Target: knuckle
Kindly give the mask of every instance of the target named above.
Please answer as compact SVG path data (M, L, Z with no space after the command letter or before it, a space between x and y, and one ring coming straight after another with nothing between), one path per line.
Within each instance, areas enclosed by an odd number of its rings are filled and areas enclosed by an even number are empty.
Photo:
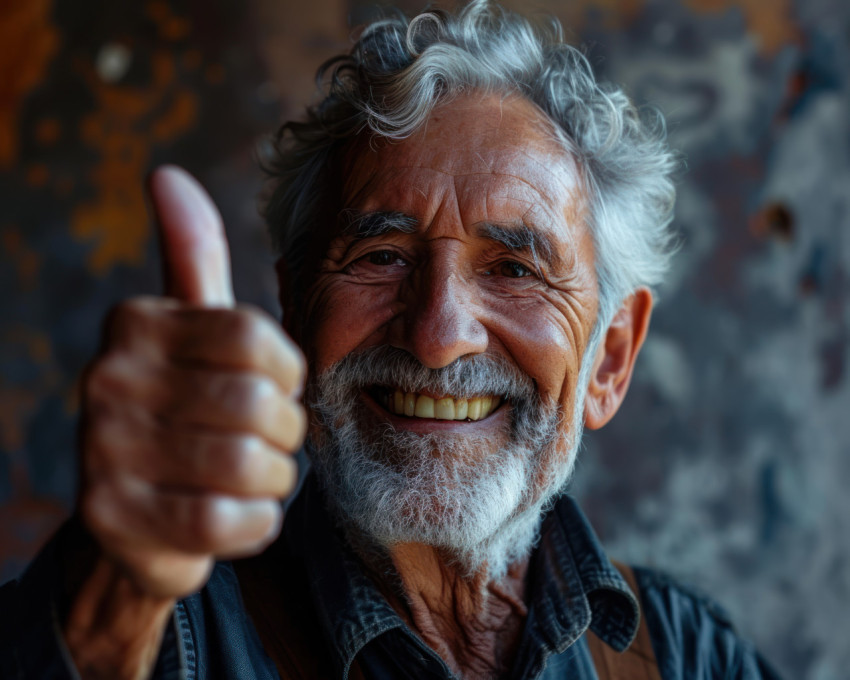
M84 425L83 438L84 445L83 449L86 465L86 471L91 474L95 474L108 466L110 461L114 459L118 448L126 439L117 433L115 424L110 417L102 413L89 414Z
M151 323L152 304L150 298L131 298L118 303L110 313L108 323L110 337L116 341L126 340L144 334L149 330Z
M291 383L294 390L301 390L306 376L307 368L306 359L301 349L289 338L285 336L285 346L287 350L285 357L285 364L290 374Z
M263 527L263 535L256 544L256 549L263 550L276 539L282 524L283 516L283 511L280 504L273 501L269 503L269 512L267 521Z
M293 341L288 339L288 343L293 353L295 366L299 376L303 379L307 371L307 363L305 354L299 346Z
M216 498L205 498L200 500L195 511L189 518L189 530L199 547L203 550L213 552L222 541L224 533L224 524L227 519L223 513L221 500Z
M126 361L119 353L111 353L102 357L92 366L87 375L84 387L84 396L87 402L91 405L108 404L113 403L115 399L125 397L129 386L126 376Z
M278 521L279 510L275 501L242 501L227 497L206 497L198 507L191 530L198 550L209 553L222 554L255 546L267 537Z
M83 522L93 534L102 541L108 541L117 537L117 524L115 520L118 514L113 495L106 484L91 485L81 499L80 510Z
M265 376L256 374L242 376L232 381L232 393L228 399L235 412L241 413L242 417L251 422L257 422L266 416L275 399L276 389L274 382Z
M255 524L253 533L256 541L265 541L269 536L272 531L278 524L282 516L282 510L279 503L274 500L267 500L259 502L262 509L262 517Z
M267 340L268 328L263 317L253 310L245 307L241 307L233 310L229 310L227 315L232 343L239 352L249 356L255 353L258 347L262 346Z
M91 366L86 375L83 390L83 394L86 401L97 401L103 394L108 392L113 382L112 369L111 362L106 358L102 358Z
M283 415L287 430L288 437L293 448L299 446L305 435L307 430L307 415L304 406L299 402L293 399L289 399L286 403Z
M298 479L298 464L294 457L287 456L283 459L286 472L284 479L282 481L282 485L280 492L282 496L289 496L295 489Z
M250 303L240 302L233 308L234 312L243 314L249 317L262 321L268 319L268 314L261 308Z
M243 487L251 483L260 470L264 445L261 439L254 435L238 435L233 437L230 443L228 454L225 456L223 473L230 479L232 484L238 487Z

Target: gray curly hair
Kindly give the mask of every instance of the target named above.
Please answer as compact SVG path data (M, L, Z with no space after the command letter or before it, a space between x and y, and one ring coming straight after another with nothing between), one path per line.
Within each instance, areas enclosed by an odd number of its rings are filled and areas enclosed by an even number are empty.
M671 176L679 163L667 146L664 119L658 111L639 111L619 87L598 83L584 54L564 42L562 27L554 19L549 25L537 27L524 18L484 0L474 0L456 15L432 8L409 21L400 16L381 20L366 27L349 54L333 58L320 67L316 80L326 88L324 99L308 111L306 121L285 123L274 140L272 157L265 165L270 177L269 195L263 210L276 249L284 257L297 306L302 302L307 282L301 272L316 226L337 216L327 214L328 204L341 194L340 166L346 149L363 133L396 139L411 135L424 124L435 107L450 98L469 91L523 96L542 110L554 124L557 136L579 165L589 203L589 227L594 238L599 295L597 333L606 327L624 299L640 286L654 287L661 281L675 247L670 225L676 193Z

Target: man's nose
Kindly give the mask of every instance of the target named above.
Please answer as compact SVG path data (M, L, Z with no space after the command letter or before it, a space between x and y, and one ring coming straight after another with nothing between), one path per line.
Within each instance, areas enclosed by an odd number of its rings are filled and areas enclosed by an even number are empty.
M405 293L405 310L399 320L401 328L397 326L400 336L393 339L414 355L426 366L433 369L444 367L461 357L485 352L488 344L488 332L481 320L481 308L474 286L450 263L430 262Z

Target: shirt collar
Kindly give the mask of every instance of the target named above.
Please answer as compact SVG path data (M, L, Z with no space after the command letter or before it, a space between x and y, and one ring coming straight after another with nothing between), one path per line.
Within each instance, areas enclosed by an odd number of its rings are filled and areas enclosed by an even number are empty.
M300 554L309 577L310 598L327 641L326 648L334 651L333 662L340 677L347 677L349 669L355 657L366 644L385 632L406 626L362 567L359 559L348 545L328 514L322 491L312 471L306 478L298 495L288 510L284 530L284 539L294 554Z
M637 632L640 618L638 600L618 570L610 561L584 515L572 497L562 496L544 520L541 530L541 538L532 560L531 607L528 626L537 626L540 636L554 652L561 652L575 642L588 628L615 650L623 651L629 647Z
M584 516L572 498L563 496L544 520L539 547L535 548L531 568L529 617L525 638L534 627L535 637L553 652L559 653L571 645L589 628L617 651L625 651L636 634L639 618L637 599L615 567L610 562ZM368 643L384 633L395 629L408 634L416 646L423 644L397 614L362 567L359 559L333 524L325 506L325 498L312 472L287 513L284 536L294 556L299 554L310 577L310 596L340 677L346 677L354 658Z

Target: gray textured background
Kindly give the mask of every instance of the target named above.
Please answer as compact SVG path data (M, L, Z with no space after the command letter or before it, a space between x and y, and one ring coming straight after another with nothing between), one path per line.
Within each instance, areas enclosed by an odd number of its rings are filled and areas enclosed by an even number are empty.
M850 566L850 502L843 490L850 478L850 381L850 278L850 5L839 0L555 0L533 4L534 9L561 17L575 42L584 44L599 73L625 86L639 102L654 102L668 115L671 141L687 158L676 219L683 247L658 307L626 406L609 427L588 437L573 487L613 555L662 568L714 595L787 678L823 680L850 677ZM351 28L374 11L359 0L274 0L111 3L93 0L5 0L0 6L0 405L0 582L17 574L73 505L75 471L74 433L79 375L97 345L101 317L115 301L127 295L160 290L158 258L141 191L143 175L159 161L183 163L207 185L224 213L233 252L237 296L276 311L271 259L254 201L260 178L252 157L262 135L310 101L314 66L347 45Z

